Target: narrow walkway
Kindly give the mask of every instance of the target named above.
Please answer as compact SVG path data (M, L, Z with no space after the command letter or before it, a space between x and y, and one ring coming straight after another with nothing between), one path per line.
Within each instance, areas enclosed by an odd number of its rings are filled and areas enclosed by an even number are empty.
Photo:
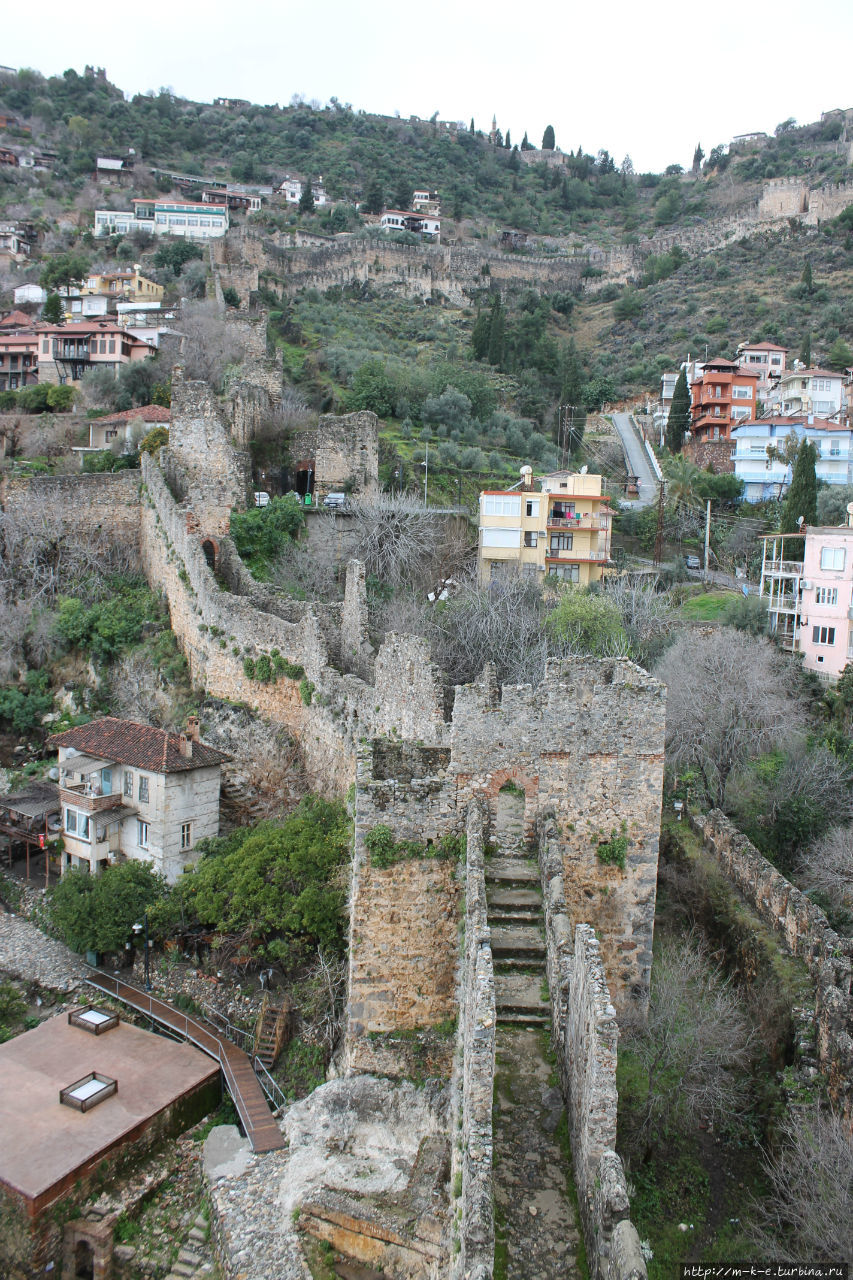
M282 1149L286 1145L282 1132L270 1112L267 1100L247 1055L211 1025L202 1019L190 1017L168 1004L135 987L99 970L92 970L86 981L91 986L119 1000L179 1034L219 1062L227 1085L252 1148L257 1153Z
M493 1124L497 1248L495 1274L510 1280L579 1280L576 1258L579 1238L575 1209L569 1195L570 1162L561 1094L548 1058L550 1011L545 982L545 952L539 870L523 844L523 797L508 791L499 793L496 829L498 852L486 862L487 899L494 960L497 1015L496 1071Z

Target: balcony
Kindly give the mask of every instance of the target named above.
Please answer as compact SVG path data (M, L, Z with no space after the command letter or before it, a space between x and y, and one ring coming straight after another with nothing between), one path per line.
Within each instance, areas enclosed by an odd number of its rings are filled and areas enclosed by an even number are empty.
M804 568L803 562L798 562L780 559L768 560L764 562L763 570L765 575L784 576L792 577L802 575Z
M573 517L556 517L548 516L547 521L547 527L557 529L584 530L606 530L609 526L609 517L596 515L581 515Z
M583 554L579 554L571 550L554 551L550 550L546 552L546 561L553 561L561 563L598 562L606 563L609 558L605 551L598 551L589 549Z
M124 800L120 794L114 793L105 795L97 793L90 787L85 784L68 785L60 782L60 800L63 805L70 805L84 812L90 813L101 812L122 806Z

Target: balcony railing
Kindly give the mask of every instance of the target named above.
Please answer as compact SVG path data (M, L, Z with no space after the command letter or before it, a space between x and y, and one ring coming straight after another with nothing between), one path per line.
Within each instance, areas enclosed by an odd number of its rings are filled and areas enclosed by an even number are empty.
M546 561L551 560L569 562L584 562L588 561L605 562L609 559L605 551L588 550L583 554L578 554L570 550L550 550L546 552Z
M609 518L595 515L583 515L575 517L548 517L546 525L550 528L596 530L606 530L609 526Z
M69 785L60 782L60 799L63 804L69 803L86 812L95 812L112 808L122 804L122 796L115 792L106 795L94 792L83 784Z
M764 564L764 574L775 574L789 576L797 576L802 574L804 567L803 562L798 562L780 559L766 560Z

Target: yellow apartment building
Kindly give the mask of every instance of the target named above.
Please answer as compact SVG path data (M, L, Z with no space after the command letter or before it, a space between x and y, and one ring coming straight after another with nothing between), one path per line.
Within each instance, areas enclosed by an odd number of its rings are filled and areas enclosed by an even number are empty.
M531 467L523 467L521 481L511 489L483 491L480 496L478 554L479 580L485 585L501 575L515 573L541 581L546 577L583 586L600 580L610 565L610 547L612 514L607 495L602 493L602 476L584 473L558 472L533 479Z
M164 294L164 287L142 275L138 263L132 268L122 269L109 273L93 273L88 276L81 292L88 295L116 296L128 301L140 302L145 301L162 301Z

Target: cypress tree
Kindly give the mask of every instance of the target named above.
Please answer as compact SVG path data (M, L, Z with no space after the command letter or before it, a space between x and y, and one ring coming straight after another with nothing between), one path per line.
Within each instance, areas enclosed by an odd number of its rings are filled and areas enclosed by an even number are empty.
M475 124L473 116L470 122L470 132L472 136L475 134Z
M813 291L813 275L811 263L806 261L801 279L802 284L806 287L808 294L811 295Z
M299 201L298 208L300 213L305 214L313 214L315 211L315 202L313 193L311 176L309 175L306 179Z
M507 129L504 142L504 147L507 149L511 149L512 144L511 143L510 131L511 130Z
M480 310L472 330L471 339L472 348L475 359L482 360L488 356L491 322L490 313Z
M684 369L681 369L674 391L666 426L666 444L671 453L675 454L680 453L683 446L684 434L690 424L690 394Z
M811 368L811 337L810 332L804 335L802 345L799 356L800 360L806 368Z
M549 124L544 130L542 142L542 150L555 150L555 135L553 126Z
M496 295L492 308L490 319L488 355L488 362L498 368L502 365L504 357L505 333L505 319L503 309L501 304L500 295Z
M521 146L521 150L525 151L532 149L531 145L529 142L527 132L525 131L522 141Z
M803 516L804 525L817 524L817 487L816 470L817 452L815 446L808 440L800 445L794 465L791 485L783 502L780 526L781 533L795 533L799 530L798 519Z

